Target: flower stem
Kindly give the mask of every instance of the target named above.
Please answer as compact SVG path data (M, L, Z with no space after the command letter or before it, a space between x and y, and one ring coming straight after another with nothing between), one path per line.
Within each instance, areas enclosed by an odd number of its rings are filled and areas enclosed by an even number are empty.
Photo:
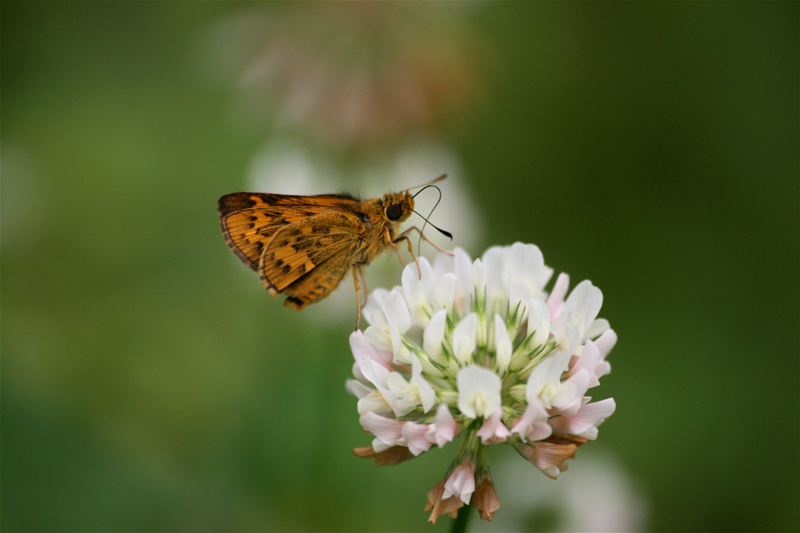
M450 533L462 533L466 532L467 525L469 521L470 512L472 508L471 504L467 504L460 509L457 516L453 521L451 526Z

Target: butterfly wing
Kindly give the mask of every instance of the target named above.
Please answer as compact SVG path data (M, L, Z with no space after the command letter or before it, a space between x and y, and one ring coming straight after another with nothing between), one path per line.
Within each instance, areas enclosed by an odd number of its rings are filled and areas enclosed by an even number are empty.
M352 196L344 195L292 196L263 193L238 192L222 196L218 202L221 228L227 244L237 257L251 269L257 272L260 259L266 245L277 231L323 213L333 207L342 207L352 205L356 200Z
M222 218L235 212L253 208L307 206L348 206L359 200L351 195L345 194L330 194L302 196L247 192L238 192L222 196L218 202L218 212Z
M306 219L301 223L291 224L275 233L261 256L258 269L262 283L274 296L281 292L288 296L284 304L298 310L325 297L336 288L341 280L359 259L358 254L359 247L366 230L365 226L355 214L339 208L329 208L323 213Z

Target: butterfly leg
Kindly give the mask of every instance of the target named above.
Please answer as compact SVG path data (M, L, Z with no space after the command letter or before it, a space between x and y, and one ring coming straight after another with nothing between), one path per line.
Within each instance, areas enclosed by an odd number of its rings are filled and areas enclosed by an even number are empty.
M408 243L408 250L414 261L418 269L419 279L421 279L421 271L418 259L416 255L414 254L411 241L408 239L407 234L409 232L405 232L392 242L399 257L399 247L397 247L397 243L404 240Z
M416 262L421 280L421 272L419 268L419 263L417 257L414 255L411 242L408 236L412 231L417 231L422 239L431 244L434 248L440 252L453 257L453 254L443 249L433 242L429 240L421 230L415 226L414 226L401 233L392 243L395 244L402 240L406 240L408 243L409 251Z
M400 253L398 248L396 244L400 239L393 241L388 230L389 229L385 229L385 238L388 246L393 249L396 253L399 259L405 268L407 264L406 262Z
M397 239L395 239L395 243L407 237L413 231L417 231L423 240L424 240L433 246L437 250L440 252L453 257L452 253L445 250L440 247L435 243L427 238L423 232L418 228L416 226L412 226L399 235Z
M357 262L352 265L352 269L354 280L355 289L357 297L358 312L355 330L358 330L360 324L360 320L362 312L362 307L366 306L368 299L368 292L366 281L360 265L365 263L363 262ZM363 280L365 295L363 305L361 300L359 280L358 277L360 273Z

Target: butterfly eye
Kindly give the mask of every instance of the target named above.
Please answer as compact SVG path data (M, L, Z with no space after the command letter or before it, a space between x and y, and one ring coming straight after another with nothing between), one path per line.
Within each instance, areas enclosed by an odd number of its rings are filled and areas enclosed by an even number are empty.
M403 208L401 204L390 204L386 209L386 216L389 220L393 221L398 220L402 216L403 212Z

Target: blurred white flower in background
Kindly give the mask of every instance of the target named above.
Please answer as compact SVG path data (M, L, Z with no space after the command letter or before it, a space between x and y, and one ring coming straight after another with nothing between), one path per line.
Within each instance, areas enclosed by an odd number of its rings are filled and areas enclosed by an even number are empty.
M519 468L517 457L508 456L492 462L492 467L498 490L503 494L503 512L497 513L491 524L479 521L471 524L470 530L478 532L511 531L562 532L639 532L647 530L647 500L641 489L625 470L616 458L607 451L588 447L581 449L580 465L572 469L555 483L539 476L531 476L527 470Z
M473 104L481 91L479 74L486 45L475 38L466 20L472 9L462 4L430 3L425 4L368 2L321 2L260 6L225 18L206 35L201 51L209 77L222 83L235 85L241 119L269 130L294 132L323 146L347 151L402 142L417 131L438 131L457 111L460 115Z

